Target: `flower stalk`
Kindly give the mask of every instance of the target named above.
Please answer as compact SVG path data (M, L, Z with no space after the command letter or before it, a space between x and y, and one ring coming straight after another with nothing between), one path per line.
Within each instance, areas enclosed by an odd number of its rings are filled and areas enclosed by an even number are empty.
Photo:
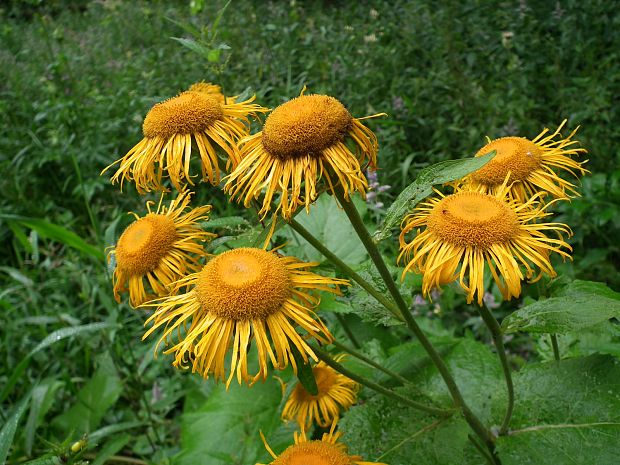
M404 321L422 345L441 375L457 408L461 410L466 420L472 429L481 439L493 454L495 437L482 423L478 417L473 413L465 401L455 381L441 357L414 319L396 285L393 278L372 238L368 232L359 214L352 201L346 199L341 189L337 187L334 191L335 196L347 215L357 234L360 238L398 307Z
M479 312L485 324L490 331L501 363L503 372L506 382L508 397L508 402L506 412L500 428L499 435L506 435L514 407L514 387L511 374L511 369L507 357L505 347L503 343L503 336L499 324L484 302L479 308Z

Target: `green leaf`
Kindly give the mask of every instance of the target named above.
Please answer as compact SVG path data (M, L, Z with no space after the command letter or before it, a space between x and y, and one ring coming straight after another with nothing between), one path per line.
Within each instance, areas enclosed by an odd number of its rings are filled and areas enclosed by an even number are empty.
M497 444L500 457L503 465L529 464L544 465L556 465L560 463L587 465L595 464L610 465L617 464L620 456L620 391L618 383L620 376L620 363L611 356L596 355L588 357L527 366L514 375L515 390L518 394L509 435L498 438Z
M450 182L461 178L474 171L478 170L494 157L495 150L483 156L456 160L446 160L427 167L421 171L416 179L403 190L388 210L380 228L375 232L373 237L378 242L391 236L391 230L399 224L408 211L412 210L419 202L432 194L432 189L434 185Z
M363 262L367 257L367 253L344 212L330 195L322 194L312 206L309 215L302 211L294 218L316 238L347 264L354 265ZM285 228L283 232L289 240L286 250L290 254L306 260L322 262L327 259L290 228ZM354 202L362 217L366 210L365 203L360 198L356 196Z
M557 289L552 292L554 297L565 296L582 295L587 294L592 295L596 295L616 300L620 300L620 293L617 292L611 289L604 283L598 282L579 280L574 280Z
M93 323L75 327L63 328L55 331L50 334L42 341L25 357L20 362L14 370L0 394L0 403L4 401L22 374L28 366L33 355L59 341L69 337L75 336L94 331L97 331L114 326L107 323Z
M64 431L74 431L78 435L91 432L98 426L107 410L114 405L123 389L121 381L110 357L107 353L100 357L98 368L93 376L78 393L76 403L67 411L54 419L53 424Z
M11 447L16 430L22 416L27 408L30 397L30 393L25 397L23 398L8 417L8 419L0 431L0 464L4 464L8 455L10 447Z
M318 395L318 388L311 364L304 361L304 360L298 349L293 345L291 345L292 353L294 357L297 367L297 377L299 381L307 392L312 395Z
M221 228L225 229L234 230L241 226L247 227L249 225L248 221L244 218L239 216L230 216L226 217L214 218L201 223L201 227L207 230Z
M73 232L60 226L41 219L24 217L16 215L6 214L0 214L0 220L4 220L16 222L35 231L41 236L64 243L64 244L77 250L88 256L90 256L102 261L104 260L104 255L102 249L89 244Z
M33 388L29 414L24 431L25 435L25 447L27 455L31 455L36 430L39 426L48 410L51 408L56 391L64 384L56 379L49 378L40 382Z
M375 395L363 403L355 406L346 413L340 423L340 430L345 432L343 439L352 453L362 455L364 460L383 462L393 465L410 465L481 464L482 460L473 449L466 436L472 431L460 415L441 420L420 412L383 396ZM501 369L497 358L487 346L472 340L444 336L431 339L444 360L473 411L487 424L494 422L491 407L493 399L497 405L505 405L506 396ZM392 349L393 353L387 360L374 355L374 359L402 374L412 381L412 386L397 388L400 394L423 403L447 407L454 405L441 377L419 343L415 341Z
M258 382L250 388L244 385L231 384L229 391L221 384L215 385L202 405L197 406L193 403L187 406L181 420L181 452L174 460L175 465L194 465L198 463L207 463L211 465L245 465L259 462L266 463L270 460L260 438L259 431L263 432L274 450L278 450L279 443L274 443L274 434L282 427L278 407L282 398L281 387L275 379L270 378L265 382ZM282 439L292 443L292 431L289 436L285 435Z
M170 38L178 42L185 47L198 54L203 58L208 59L209 54L211 51L211 49L199 43L192 39L181 38L175 37Z
M536 333L546 333L563 334L574 331L578 331L598 324L614 317L620 317L620 301L594 294L573 293L575 294L541 300L520 309L505 318L502 323L502 330L506 333L521 331Z

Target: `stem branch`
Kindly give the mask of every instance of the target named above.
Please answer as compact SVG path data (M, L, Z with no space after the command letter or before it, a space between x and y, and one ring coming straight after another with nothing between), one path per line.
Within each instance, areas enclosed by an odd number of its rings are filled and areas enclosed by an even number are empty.
M433 415L448 416L452 414L454 410L446 410L433 407L414 401L363 377L347 369L339 363L334 360L329 354L316 346L312 344L311 348L318 358L337 371L357 382L375 391L411 407Z

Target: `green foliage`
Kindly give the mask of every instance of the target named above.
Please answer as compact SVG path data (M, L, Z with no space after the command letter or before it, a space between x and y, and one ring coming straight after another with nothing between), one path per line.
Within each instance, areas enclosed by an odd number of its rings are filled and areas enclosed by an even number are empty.
M423 169L412 183L407 186L397 197L388 210L380 228L374 235L375 241L383 240L391 236L391 230L400 223L405 215L410 211L422 200L431 195L433 186L457 180L482 167L495 156L495 150L480 157L457 160L446 160Z
M0 388L0 462L41 464L103 464L117 454L126 463L252 463L270 460L260 440L259 429L277 453L291 443L294 425L280 425L282 398L279 384L272 379L251 388L225 387L171 367L169 356L153 359L153 343L141 341L145 314L114 302L103 249L116 241L123 211L144 211L144 202L128 184L122 194L99 172L142 139L141 121L151 106L201 80L217 82L229 96L250 88L260 104L273 107L298 94L302 87L339 97L356 118L385 110L391 117L366 121L380 139L379 180L392 187L381 195L386 204L398 197L379 231L387 236L411 201L449 177L427 178L429 164L455 168L450 159L474 153L490 138L511 135L534 137L544 126L555 127L565 116L590 154L580 198L556 204L557 220L572 226L573 262L555 266L569 285L551 284L550 294L534 285L524 287L524 301L499 302L495 314L505 319L512 364L521 368L515 375L517 402L510 434L497 440L502 463L616 463L618 454L618 365L620 338L617 321L620 251L620 172L618 168L619 106L612 104L619 78L620 14L605 1L483 3L385 2L263 2L254 0L178 2L8 1L0 7L0 191L0 239L3 245L0 263ZM482 460L467 437L470 429L458 414L446 420L427 417L362 388L360 401L339 424L351 452L388 463L479 464ZM432 301L421 304L419 276L410 275L399 286L414 314L448 364L472 409L489 425L499 425L507 402L500 368L474 307L465 304L460 288L448 287ZM411 339L401 323L355 285L341 297L324 295L318 311L337 337L345 337L333 314L343 315L366 355L413 382L404 388L386 375L350 358L346 366L413 399L446 407L452 404L444 385L419 343ZM302 211L297 219L387 297L387 291L332 197L323 194L308 216ZM259 226L255 213L237 208L217 187L201 185L193 202L213 204L212 220L202 226L220 235L207 249L215 253L231 247L262 245L271 225L271 217ZM282 251L321 263L320 273L334 273L332 266L280 221L275 236L288 242ZM386 210L365 210L365 203L355 200L369 228L375 231ZM557 331L562 362L536 363L553 357L548 335L525 332ZM395 262L396 242L379 243L391 267ZM423 177L399 197L420 171Z
M599 283L577 280L557 290L551 298L540 300L524 307L513 313L503 320L502 327L505 333L524 331L536 333L554 333L563 334L582 330L611 319L620 317L620 294Z
M543 465L562 463L611 465L616 463L620 448L620 399L617 380L620 375L618 360L608 356L595 355L590 357L563 361L559 364L553 362L525 367L515 378L515 388L520 394L517 401L511 430L508 436L498 438L498 448L502 462L506 465L532 463Z

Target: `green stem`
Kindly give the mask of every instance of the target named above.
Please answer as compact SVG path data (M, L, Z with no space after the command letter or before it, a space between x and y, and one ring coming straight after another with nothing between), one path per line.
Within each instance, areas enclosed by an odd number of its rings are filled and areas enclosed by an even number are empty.
M452 375L432 344L418 325L399 291L376 245L367 230L354 204L349 200L345 199L341 187L337 187L334 191L335 196L347 215L352 225L365 247L394 300L406 324L418 339L438 370L444 381L456 406L461 410L466 420L472 429L484 442L492 453L494 453L494 436L471 410L465 401Z
M499 435L504 435L508 430L510 420L513 412L514 404L514 388L511 373L511 369L507 357L505 347L503 343L503 336L499 324L484 302L478 310L484 322L491 333L502 367L503 373L505 378L508 395L508 403L505 415L499 431Z
M496 457L489 453L489 451L485 449L483 445L478 442L478 438L468 433L468 439L485 459L489 465L499 465L500 463Z
M555 334L550 334L551 341L555 360L560 363L561 358L559 348L557 337Z
M353 332L348 325L343 315L336 313L335 315L341 326L349 339L355 348L358 349L361 347L355 336Z
M348 353L356 358L384 373L405 385L411 385L412 383L401 375L386 368L380 364L367 357L361 353L335 340L331 343L338 348Z
M294 219L290 219L289 225L308 242L331 262L379 302L397 318L403 320L397 307L388 299L332 252L328 249L298 222Z
M433 415L448 416L452 414L453 410L440 409L423 404L412 400L361 376L347 369L339 363L334 360L328 353L313 344L311 348L318 358L337 371L351 379L379 393L398 401L415 409L420 410Z

